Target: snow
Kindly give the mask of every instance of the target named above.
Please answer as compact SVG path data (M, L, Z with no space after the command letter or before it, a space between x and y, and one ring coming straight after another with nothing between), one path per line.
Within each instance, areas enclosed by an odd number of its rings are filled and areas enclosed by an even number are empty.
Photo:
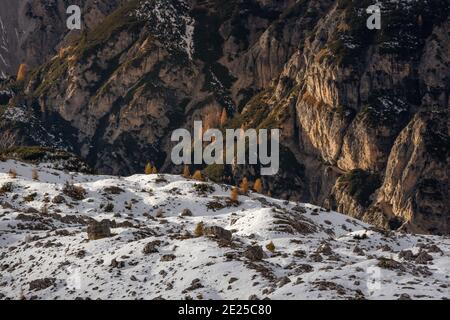
M9 107L4 111L3 116L3 118L6 119L17 122L23 123L27 123L29 119L26 111L24 107Z
M0 298L72 299L77 298L108 299L185 299L247 299L253 294L259 298L282 299L396 299L407 294L414 299L449 298L450 239L446 237L385 233L355 219L311 205L277 200L252 192L247 196L239 195L239 205L232 205L228 200L231 186L200 182L171 175L137 175L126 177L90 175L54 170L50 164L36 166L11 160L0 162L0 188L11 181L14 190L0 193ZM120 225L112 229L113 237L88 241L85 225L78 220L71 221L63 217L77 217L114 220ZM204 236L196 237L192 233L200 221L206 226L218 226L233 232L232 243L224 243ZM67 181L84 188L87 193L84 200L76 201L63 194L62 189ZM401 250L411 250L414 255L426 251L433 260L423 264L398 257ZM265 257L260 261L250 261L243 253L249 245L263 246ZM30 281L53 277L54 284L44 289L30 289ZM402 270L378 267L381 258L392 259L400 263ZM155 239L161 242L155 253L143 254L143 247ZM107 187L119 187L123 191L116 195L106 191ZM52 201L56 195L64 195L65 203L57 204ZM275 245L275 253L268 251L265 247L271 240ZM100 208L108 203L115 205L111 213ZM218 210L207 209L210 203L223 204ZM184 209L191 209L193 216L179 216ZM160 261L164 255L175 255L172 261ZM33 169L39 171L39 180L32 180ZM18 176L14 178L8 173L13 168ZM191 286L197 278L201 286ZM114 259L124 266L111 264ZM332 252L321 250L328 245ZM156 216L163 209L163 217ZM440 250L431 250L435 244ZM361 256L355 246L364 252Z
M0 90L0 95L10 96L14 96L14 92L10 89L6 89L4 90Z
M147 0L140 3L139 7L133 12L134 16L143 21L148 21L147 26L157 39L163 43L168 49L181 51L187 54L189 60L193 60L194 49L194 42L193 40L195 28L195 22L189 13L189 5L183 0L155 0L151 1Z

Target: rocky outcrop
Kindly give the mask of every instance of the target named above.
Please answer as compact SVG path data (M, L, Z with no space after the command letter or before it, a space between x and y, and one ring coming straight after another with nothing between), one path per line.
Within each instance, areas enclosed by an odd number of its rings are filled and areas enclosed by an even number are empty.
M425 10L424 17L419 13L419 4L406 10L401 2L395 6L387 5L386 10L393 14L402 10L416 25L409 30L396 26L416 39L415 43L398 43L392 47L386 40L394 36L391 30L382 30L385 40L376 34L372 39L369 31L363 30L368 40L362 38L357 26L350 25L358 22L358 16L351 17L356 8L335 6L328 17L321 20L318 29L310 39L306 41L303 55L294 55L286 66L277 90L282 93L288 76L300 86L296 109L300 146L303 151L321 159L341 172L339 178L327 182L334 185L329 196L322 191L310 196L318 196L317 201L380 226L398 229L404 222L410 231L429 233L448 233L447 225L449 200L435 201L425 200L428 196L423 196L421 179L411 173L409 191L399 186L389 193L393 202L403 204L394 206L380 202L376 205L377 194L383 194L385 186L393 176L401 180L405 176L402 170L392 172L389 166L393 160L399 157L396 147L408 123L413 126L422 111L434 106L436 112L441 113L442 121L447 124L449 100L444 78L449 76L448 59L436 52L448 51L445 45L437 45L448 33L442 31L448 24L438 11ZM446 176L439 174L439 179L432 178L426 185L437 190L428 190L438 198L448 198L437 185L446 185ZM449 169L445 163L439 169L433 164L428 168L435 174ZM448 140L448 128L439 132L440 142ZM420 211L429 213L430 223L424 222ZM418 139L411 139L408 145L420 148ZM413 168L418 160L407 158ZM434 135L428 130L422 134L428 138ZM361 179L354 176L358 172L364 173ZM441 2L434 2L435 5L447 7ZM417 193L413 200L407 194ZM321 176L323 171L317 171L314 176ZM412 201L407 210L405 201ZM435 222L439 219L443 222L442 226ZM424 151L428 156L429 150L424 147ZM449 126L442 123L440 127ZM424 166L429 167L426 160ZM384 180L383 187L378 190Z
M261 246L251 246L247 247L244 253L244 256L251 261L259 261L263 259L264 257L264 252Z
M87 228L87 233L89 241L90 240L97 240L109 237L111 237L111 232L109 224L107 222L103 221L99 222L95 221L89 224Z
M230 242L232 238L232 234L230 231L220 227L216 226L209 226L204 228L204 233L206 236L214 238L220 240L218 241Z
M448 111L433 110L419 112L397 138L388 161L384 182L379 192L376 207L380 208L403 221L406 229L415 232L450 234L449 187L449 175L450 145L448 120L449 116Z

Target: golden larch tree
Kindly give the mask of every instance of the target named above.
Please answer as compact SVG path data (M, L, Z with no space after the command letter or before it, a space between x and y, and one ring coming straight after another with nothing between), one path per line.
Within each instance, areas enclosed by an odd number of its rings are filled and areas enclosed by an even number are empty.
M227 112L225 108L223 108L222 113L220 119L220 125L223 126L224 126L227 121L228 121L228 117Z
M266 245L266 249L271 252L274 253L276 248L275 247L274 243L272 241Z
M201 171L199 170L197 170L192 177L194 180L203 181L203 177Z
M240 185L241 191L243 194L247 194L248 193L249 185L248 179L245 177L244 177Z
M261 178L260 180L259 178L255 181L253 189L254 187L254 189L257 193L261 193L263 192L263 188Z
M27 74L27 70L28 68L26 64L22 63L23 64L20 64L17 75L17 81L23 81L25 78Z
M186 165L184 166L183 175L181 175L185 178L190 178L191 174L190 175L190 170L188 165Z
M146 163L148 164L145 166L145 174L152 174L153 169L151 164L150 163Z
M199 222L196 226L196 227L194 231L194 235L197 237L199 237L203 236L204 232L204 226L203 222Z
M233 202L237 202L238 200L238 188L234 187L233 188L231 192L230 199Z

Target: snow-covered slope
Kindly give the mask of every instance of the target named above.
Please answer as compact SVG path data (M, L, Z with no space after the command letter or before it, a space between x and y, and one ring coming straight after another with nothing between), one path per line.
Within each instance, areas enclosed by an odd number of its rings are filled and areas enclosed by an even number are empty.
M138 175L126 178L68 173L9 160L0 164L0 299L72 299L76 298L125 299L235 299L262 298L279 299L346 299L449 298L450 238L382 232L349 217L309 205L285 202L254 193L239 196L239 203L230 202L230 186L205 183L169 175ZM87 229L94 219L111 228L111 236L96 240L88 240ZM203 237L194 232L199 222L203 222ZM274 245L271 251L266 247L271 241ZM232 231L231 241L227 241L229 235L226 230ZM83 188L70 189L67 185Z

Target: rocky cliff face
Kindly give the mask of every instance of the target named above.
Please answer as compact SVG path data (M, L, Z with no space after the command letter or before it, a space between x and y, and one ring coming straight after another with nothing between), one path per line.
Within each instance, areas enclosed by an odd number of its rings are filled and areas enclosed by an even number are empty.
M388 160L384 182L377 196L375 208L379 211L394 215L398 212L402 212L402 219L409 222L407 227L413 231L439 232L441 230L448 230L450 221L446 204L449 198L449 162L448 151L450 146L448 139L448 110L431 110L417 113L409 124L403 130L397 138L395 142Z
M2 118L2 146L14 144L58 144L80 155L101 173L126 174L140 172L149 159L165 171L179 172L170 162L170 134L176 127L192 128L193 120L203 120L207 127L220 127L220 113L227 109L229 120L224 127L263 128L282 128L282 167L279 175L263 179L265 189L276 196L310 202L336 209L380 226L426 233L450 233L448 181L450 63L449 4L446 0L408 1L382 1L382 30L366 29L366 9L372 1L316 1L197 1L165 0L131 1L83 1L85 26L81 34L67 34L62 27L51 37L44 36L42 29L23 39L46 39L47 50L39 50L39 54L24 54L18 46L13 47L32 66L45 62L33 70L25 82L3 81L2 87L11 107L24 107L48 134L39 140L22 127L20 134L7 118ZM9 7L20 16L47 25L62 26L65 6L57 9L43 1L19 1ZM213 166L203 169L213 179L238 181L244 176L259 177L259 168L255 166L238 167ZM29 17L22 12L25 4L36 12ZM16 26L2 18L7 31ZM17 60L11 69L3 69L12 74L17 64Z
M108 14L118 5L119 0L82 0L66 1L40 0L1 0L0 23L0 76L4 77L16 73L20 63L24 63L33 68L43 63L56 53L57 49L78 32L70 32L66 27L66 20L68 16L66 12L68 5L79 5L84 13L83 18L85 30L91 30Z

